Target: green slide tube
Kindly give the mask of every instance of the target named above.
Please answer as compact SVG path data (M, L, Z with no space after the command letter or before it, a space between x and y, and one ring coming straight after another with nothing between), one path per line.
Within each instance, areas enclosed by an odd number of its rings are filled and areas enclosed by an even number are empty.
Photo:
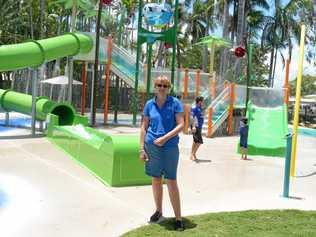
M59 125L72 125L74 121L75 117L75 109L69 104L63 103L59 103L52 101L45 97L37 97L36 102L36 120L46 120L46 118L49 113L57 115L59 119ZM31 115L32 107L32 97L33 96L9 90L4 90L0 89L0 107L4 110L8 112L13 111L18 112L24 114Z
M87 53L92 49L93 41L91 37L82 33L68 33L64 35L41 40L35 41L31 41L23 43L18 44L6 45L0 47L0 72L5 71L9 71L26 68L27 67L36 67L41 65L46 61L51 61L60 58L68 56L72 56L81 53Z

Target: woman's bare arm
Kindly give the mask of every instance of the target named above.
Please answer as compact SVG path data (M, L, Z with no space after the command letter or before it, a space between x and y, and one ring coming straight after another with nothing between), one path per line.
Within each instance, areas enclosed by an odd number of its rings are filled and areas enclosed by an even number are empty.
M146 160L148 159L144 149L145 134L146 135L149 123L149 118L144 116L143 119L141 126L140 137L140 159L145 161Z

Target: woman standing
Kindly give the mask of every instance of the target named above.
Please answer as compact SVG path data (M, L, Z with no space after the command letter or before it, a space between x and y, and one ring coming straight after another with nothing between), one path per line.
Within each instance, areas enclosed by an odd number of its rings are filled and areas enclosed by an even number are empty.
M158 222L162 216L163 180L162 175L166 181L170 199L175 215L175 229L179 231L184 230L181 214L180 196L176 176L179 157L179 147L178 149L179 138L178 133L181 132L184 126L183 106L181 102L176 98L168 95L170 90L171 84L167 77L161 76L154 80L154 87L156 92L156 96L148 101L144 107L143 118L140 137L140 159L146 161L145 169L147 175L152 176L152 187L156 210L154 214L150 218L150 222Z

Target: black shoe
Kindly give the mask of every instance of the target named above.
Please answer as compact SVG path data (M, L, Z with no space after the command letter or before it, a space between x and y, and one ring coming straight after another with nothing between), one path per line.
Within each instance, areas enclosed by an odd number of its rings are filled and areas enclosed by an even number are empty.
M184 229L184 225L182 221L180 220L176 220L175 223L175 230L178 231L184 231L185 227Z
M158 211L156 211L150 218L150 223L157 223L160 219L162 217L162 213Z

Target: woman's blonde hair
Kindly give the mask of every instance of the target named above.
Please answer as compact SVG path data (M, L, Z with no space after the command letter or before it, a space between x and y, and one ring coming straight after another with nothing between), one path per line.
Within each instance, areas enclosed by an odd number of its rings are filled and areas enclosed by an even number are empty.
M168 85L168 88L171 88L171 83L167 76L163 76L165 75L157 77L154 81L154 86L158 85L156 84L161 84Z

